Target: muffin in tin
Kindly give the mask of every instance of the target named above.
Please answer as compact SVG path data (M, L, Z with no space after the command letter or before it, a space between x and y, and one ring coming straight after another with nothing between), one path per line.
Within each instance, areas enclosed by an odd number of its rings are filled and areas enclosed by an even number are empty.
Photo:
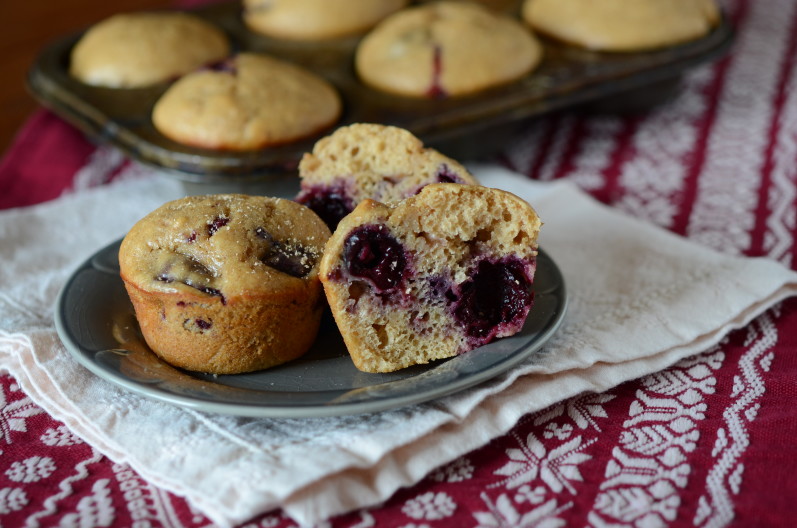
M460 96L514 81L527 75L538 65L542 56L542 47L533 35L519 20L490 10L480 5L447 1L430 3L403 10L388 17L363 38L356 49L355 62L357 74L368 85L388 93L421 98Z
M141 88L172 80L199 67L222 60L230 54L230 45L227 37L220 29L198 17L187 12L130 12L113 16L91 27L72 49L69 70L71 76L87 84L112 88Z
M325 79L299 66L264 54L252 53L241 53L212 68L188 74L173 85L162 95L153 108L152 119L156 129L170 139L183 144L210 149L245 151L286 143L313 135L330 126L339 118L342 108L341 99L336 89Z
M276 38L293 40L312 41L341 37L364 32L385 17L407 5L408 0L243 0L243 17L246 24L252 31Z
M720 12L715 0L525 0L523 7L523 17L535 31L565 42L589 49L619 52L632 52L660 48L698 39L711 31L720 22Z

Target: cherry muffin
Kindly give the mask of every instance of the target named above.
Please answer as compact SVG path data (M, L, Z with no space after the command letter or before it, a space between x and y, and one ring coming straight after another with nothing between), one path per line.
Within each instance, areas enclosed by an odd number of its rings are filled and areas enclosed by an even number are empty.
M185 76L169 88L154 106L152 117L155 127L166 136L180 143L209 149L250 150L289 142L312 135L333 124L341 114L341 100L335 88L323 78L301 67L263 54L242 53L213 68L195 72Z
M258 33L282 39L314 41L360 33L368 29L386 16L405 6L409 0L244 0L244 9L243 18L249 28Z
M325 304L318 276L318 267L325 243L330 235L328 228L310 209L291 201L275 198L228 194L189 197L167 203L140 220L123 239L119 255L121 274L146 342L156 354L172 365L194 371L218 374L232 374L268 368L299 357L309 349L316 335Z
M138 88L172 80L197 68L223 59L230 53L230 46L226 35L216 27L194 15L177 12L141 12L115 15L95 25L86 32L71 52L70 75L87 84L113 88Z
M628 52L665 47L696 39L708 33L720 21L720 12L715 0L525 0L523 7L523 17L534 30L565 42L590 49L607 51Z
M392 205L366 200L341 222L326 246L320 269L320 277L337 324L356 367L364 372L388 372L464 353L499 338L515 334L522 328L532 303L532 284L536 267L537 237L541 223L531 206L512 193L484 187L443 183L426 186L418 195Z
M542 47L527 28L511 17L494 12L478 4L453 2L435 2L396 12L376 26L361 42L356 50L355 63L357 72L364 82L382 91L411 97L432 98L469 94L519 79L533 70L542 58Z
M312 208L333 230L342 218L352 211L357 204L366 199L384 202L396 201L415 195L425 186L432 183L453 183L478 184L477 180L459 163L430 148L425 148L421 141L406 130L396 127L374 124L355 124L339 129L316 143L312 152L304 155L299 166L301 189L296 200Z

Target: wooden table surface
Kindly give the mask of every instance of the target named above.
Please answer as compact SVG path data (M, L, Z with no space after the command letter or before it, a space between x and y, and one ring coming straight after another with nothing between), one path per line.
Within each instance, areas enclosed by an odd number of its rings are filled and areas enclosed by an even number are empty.
M39 51L50 42L62 36L86 27L118 12L168 7L174 0L117 0L110 2L99 0L60 0L51 2L31 1L27 2L7 1L0 2L0 70L3 80L0 84L0 154L5 152L21 126L38 105L34 98L28 93L25 85L27 72Z

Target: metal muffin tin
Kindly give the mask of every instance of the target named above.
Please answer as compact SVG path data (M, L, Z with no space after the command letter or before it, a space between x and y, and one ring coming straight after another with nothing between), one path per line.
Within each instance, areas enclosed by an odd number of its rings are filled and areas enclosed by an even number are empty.
M281 41L253 33L243 24L240 1L212 5L192 12L222 28L232 40L234 50L262 52L300 64L330 81L340 92L345 109L336 126L362 121L395 125L409 130L429 145L463 161L489 154L500 146L508 131L532 118L563 108L614 98L626 105L659 97L661 87L673 87L682 71L725 53L734 36L727 19L701 39L670 48L642 53L598 53L543 39L544 62L533 73L513 83L468 96L448 99L420 100L382 93L359 82L352 61L360 36L317 42ZM188 147L170 140L154 129L150 117L152 107L170 83L139 89L113 89L88 86L68 76L70 52L83 32L64 37L43 50L29 72L28 88L39 101L84 131L93 140L113 144L133 159L166 170L184 181L202 184L255 181L264 183L294 171L303 153L311 150L316 140L330 130L304 140L248 152L218 151ZM509 11L519 13L518 2Z

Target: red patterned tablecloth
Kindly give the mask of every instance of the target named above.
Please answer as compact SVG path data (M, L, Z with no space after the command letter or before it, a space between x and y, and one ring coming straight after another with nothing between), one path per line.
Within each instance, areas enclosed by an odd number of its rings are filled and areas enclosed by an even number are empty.
M599 394L585 394L523 418L511 432L435 471L415 486L400 491L383 505L329 520L329 527L523 527L794 526L797 515L797 336L797 301L790 300L771 310L712 349L659 372ZM797 269L797 4L791 0L730 0L725 6L739 33L729 57L686 74L677 97L645 114L632 116L585 115L574 112L554 115L531 123L504 152L502 162L533 179L568 178L599 199L624 211L728 254L764 255ZM127 467L109 461L36 406L6 373L0 376L0 526L77 526L196 527L210 522L181 499L147 483ZM126 162L119 156L100 155L78 132L43 110L30 120L0 166L0 207L19 207L50 199L88 183L76 180L85 164L102 165L100 184L113 178ZM248 522L247 527L289 527L295 524L277 511Z

